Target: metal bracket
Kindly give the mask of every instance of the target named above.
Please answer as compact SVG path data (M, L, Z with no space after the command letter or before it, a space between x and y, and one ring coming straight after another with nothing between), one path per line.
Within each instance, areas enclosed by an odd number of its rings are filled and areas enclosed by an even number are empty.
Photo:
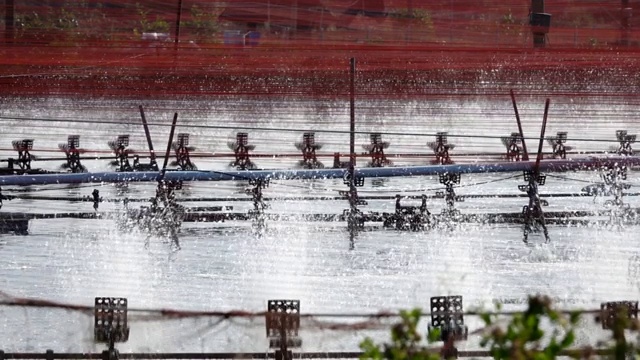
M459 173L440 173L439 176L439 182L444 185L445 185L446 189L444 193L440 192L436 193L436 196L445 198L446 203L447 207L443 212L449 215L455 215L458 213L454 206L457 201L464 201L464 198L455 194L454 185L460 184L461 176Z
M117 350L115 350L115 343L128 341L130 331L127 320L127 312L128 302L126 298L96 297L94 311L94 341L98 343L107 343L109 347L108 354L117 356Z
M388 160L384 152L384 150L390 146L390 143L382 140L382 133L370 133L370 144L364 145L363 144L363 148L370 154L371 158L369 165L371 167L383 167L392 163Z
M250 179L248 183L254 187L246 192L251 193L255 211L259 211L268 208L268 204L265 203L263 199L263 194L262 190L269 186L269 179Z
M118 171L123 172L127 172L133 170L128 158L129 152L128 148L130 136L126 134L124 135L119 135L115 141L108 141L108 146L114 151L115 159L113 165L118 166Z
M235 157L235 161L230 164L230 165L239 169L240 170L255 169L255 164L250 160L250 156L249 152L255 149L255 145L250 145L248 142L248 133L244 132L239 132L236 134L236 138L235 142L229 142L228 145L230 149L234 151Z
M522 156L522 143L523 139L518 132L512 132L510 137L502 137L501 140L503 144L506 148L506 157L507 161L520 161Z
M269 348L277 348L284 354L288 353L288 348L302 347L302 341L298 336L300 325L300 300L269 300L267 304L266 323L266 335L269 340Z
M557 132L557 135L555 137L551 137L547 139L549 144L553 147L553 158L558 159L566 159L566 153L573 148L570 146L566 146L567 137L568 133L566 132Z
M265 203L263 198L263 194L262 190L269 186L269 179L250 179L248 183L254 187L247 191L252 197L254 209L248 211L249 216L254 219L253 225L254 229L258 231L259 235L265 227L266 221L264 214L265 209L269 208L269 204Z
M302 141L295 144L296 148L300 150L302 153L303 158L300 164L303 168L308 169L313 169L324 168L324 166L321 162L317 160L316 151L317 150L321 149L323 145L315 142L315 132L305 132L302 137Z
M630 206L624 203L623 198L624 195L623 190L627 189L631 186L619 182L627 179L627 167L625 166L617 165L613 166L602 168L600 174L604 184L602 189L605 194L613 196L614 200L607 200L604 205L614 207L618 210L624 210ZM612 212L612 220L614 214Z
M518 189L527 193L529 199L529 203L523 207L522 213L524 222L523 237L523 242L528 243L528 237L530 233L541 228L545 237L545 241L549 242L548 230L545 223L542 208L543 204L548 205L548 201L541 201L539 194L538 187L544 185L546 181L546 175L539 174L535 176L534 172L527 171L523 172L525 181L529 183L525 185L519 185Z
M435 328L439 328L441 332L440 335L442 341L446 342L450 340L466 340L468 336L468 328L464 325L462 296L440 296L430 298L431 322L428 330L430 334Z
M401 205L401 195L396 195L395 213L385 218L383 225L385 228L394 227L398 230L407 230L416 231L423 230L425 226L430 223L430 217L431 213L428 211L427 204L427 196L422 194L420 206L413 206Z
M436 135L436 142L428 142L427 145L434 151L435 155L435 164L443 165L454 164L450 157L449 151L455 148L455 144L449 144L447 137L447 132L438 132Z
M440 174L439 175L439 182L444 185L446 186L451 185L455 185L459 184L461 179L461 175L458 173L442 173Z
M174 150L176 158L174 165L176 165L183 171L192 171L197 170L197 166L190 160L190 151L196 150L194 146L189 146L189 133L179 133L177 135L178 141L173 143L172 147Z
M101 202L100 196L99 195L99 191L98 189L94 189L92 193L93 207L95 211L97 211L99 206L99 202Z
M538 174L537 179L535 179L536 182L538 186L544 186L546 182L546 175L542 174ZM534 174L530 171L525 171L524 170L523 175L525 181L530 183Z
M65 152L66 162L63 166L69 169L73 173L79 173L86 172L86 168L81 164L80 159L80 151L79 153L80 141L79 143L80 135L69 135L66 144L59 144L59 148Z
M619 301L617 302L611 302L601 303L601 311L599 316L599 320L601 321L603 329L610 329L614 327L616 323L616 319L623 314L626 313L626 318L629 320L638 320L638 301ZM627 324L627 327L630 327L630 324Z
M359 187L360 187L364 186L365 180L365 178L363 177L356 176L353 182L354 186ZM351 175L349 171L347 171L343 177L343 182L346 186L351 184Z
M633 154L632 144L636 142L636 135L629 135L627 130L616 130L616 137L620 144L620 145L617 151L617 155L628 156L632 156Z
M13 162L13 164L17 163L19 167L23 170L27 170L31 169L31 161L36 158L29 153L33 149L33 145L34 139L24 139L22 140L17 140L12 142L13 147L18 153L18 159Z

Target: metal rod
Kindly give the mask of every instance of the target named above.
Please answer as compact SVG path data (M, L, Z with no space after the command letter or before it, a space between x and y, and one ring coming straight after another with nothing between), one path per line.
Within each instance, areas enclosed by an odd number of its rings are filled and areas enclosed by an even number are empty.
M301 153L252 153L250 157L259 158L297 158L301 157ZM391 154L385 153L386 158L419 158L430 159L435 158L433 154L425 153L393 153ZM456 158L465 157L492 157L505 158L504 152L489 152L481 153L456 153ZM189 156L193 158L233 158L235 153L190 153ZM577 151L568 151L566 155L598 155L615 154L615 151L587 151L583 152ZM32 162L43 161L66 161L67 157L38 157L32 159ZM336 155L341 157L350 155L345 153L316 153L316 158L334 158ZM83 157L83 160L113 160L113 156L96 156L88 155ZM129 153L134 155L138 154L142 155L141 158L145 158L149 152L130 150ZM353 155L357 158L362 157L371 157L370 153L357 153ZM154 158L163 158L165 155L154 153ZM543 155L553 155L553 152L543 152ZM10 159L0 159L0 162L8 162ZM90 153L88 151L81 154Z
M122 214L118 211L103 211L101 212L76 212L54 213L18 213L4 212L0 213L0 223L25 221L37 219L60 219L64 218L83 219L105 219ZM222 208L207 207L204 211L185 211L182 222L203 222L229 220L243 221L252 220L252 215L247 212L222 212ZM517 212L469 213L462 213L454 221L460 222L470 222L516 224L522 224L525 220L522 210ZM286 221L305 221L324 222L349 221L349 214L339 213L263 213L265 220ZM603 216L610 217L611 210L588 211L584 210L567 210L543 213L546 223L553 219L553 223L564 224L574 222L597 223L597 219L585 219L590 217ZM361 212L361 219L367 222L383 222L390 216L396 216L395 212L373 212ZM634 220L640 213L640 208L630 208L629 213L635 216L628 219L632 223L638 223ZM435 221L443 219L449 221L454 220L446 214L440 213L432 216Z
M351 177L352 181L355 181L354 174L356 162L355 149L355 76L356 62L355 58L351 58L350 61L350 159L349 170Z
M174 50L177 56L177 52L179 44L180 35L181 19L183 4L183 0L179 0L178 3L177 15L176 20L175 39Z
M151 159L151 163L152 165L157 164L156 159L156 155L153 146L147 121L145 115L144 110L142 105L140 105L139 108L143 125L145 133L146 138L148 143L149 153L149 155Z
M58 201L79 202L94 202L93 198L89 196L79 197L49 196L15 195L3 195L6 200ZM345 200L344 196L286 196L282 197L265 197L262 201L338 201ZM253 201L253 198L230 197L212 197L208 198L176 198L175 201L180 202L248 202ZM466 199L499 198L524 198L529 196L523 193L521 194L476 194L460 195ZM580 193L553 193L551 194L540 194L540 198L590 197L594 197L594 194ZM148 202L152 200L151 198L116 198L114 199L100 199L100 202L111 202L115 203L124 202ZM391 195L379 195L375 196L358 196L362 200L395 200L397 196ZM421 200L423 195L404 195L400 199ZM640 196L640 192L624 193L624 196ZM443 196L431 195L426 195L426 199L439 199Z
M510 93L515 114L518 128L520 136L522 140L523 152L524 152L523 157L524 160L527 161L529 160L528 152L524 136L520 118L516 102L515 97L513 90L510 90Z
M272 170L186 171L167 171L165 177L170 181L218 181L271 179L269 180L336 179L344 178L346 169L278 169ZM503 162L443 165L410 166L379 168L362 168L358 170L358 176L365 178L377 178L436 175L444 173L457 173L461 174L478 173L497 173L531 171L534 164L527 162ZM159 178L158 172L146 171L139 172L111 172L36 174L27 176L19 175L10 175L0 176L0 186L50 185L59 184L143 182L157 182ZM595 157L565 160L551 160L540 162L539 171L554 171L559 172L573 170L588 170L596 167L613 165L640 166L640 157L634 156L613 156L599 158Z
M14 39L15 19L15 4L14 0L5 0L5 44L12 44Z
M261 352L259 353L118 353L118 359L160 359L165 360L174 359L178 360L195 359L260 359L275 358L274 352ZM47 353L3 353L3 359L36 359L40 360L49 359L80 359L99 360L103 359L103 353L60 353L51 352ZM360 358L363 354L362 352L300 352L292 354L294 358L311 359L337 359L341 358L350 359ZM596 349L591 348L587 349L568 349L560 351L558 355L580 357L580 354L585 354L601 356L612 354L615 350L606 348ZM457 357L492 357L492 353L487 350L461 350L457 352ZM429 348L428 350L436 354L440 352L440 348Z
M534 171L535 176L537 177L540 171L540 163L542 159L543 155L542 154L542 150L544 142L544 137L546 129L550 99L546 98L543 120L541 131L538 148L537 156Z
M351 58L350 61L350 159L348 168L349 182L349 188L348 199L350 208L348 220L349 240L349 250L355 250L355 240L357 232L358 222L357 215L358 217L359 212L357 208L359 201L356 186L355 168L356 164L355 145L355 78L356 62L355 58Z
M620 15L621 13L620 25L621 23L620 31L621 29L620 38L620 43L624 46L629 46L629 40L631 25L630 27L631 8L629 8L629 0L621 0L621 8Z
M178 115L177 111L173 116L172 126L170 131L169 138L165 155L164 160L163 166L161 172L160 177L157 181L162 181L165 176L171 150L171 146L173 141L174 134L177 122Z
M207 129L216 129L243 130L252 131L250 130L269 132L293 132L300 133L312 131L319 133L344 134L348 131L342 130L333 130L325 128L318 129L300 128L282 128L272 127L272 128L249 126L244 126L193 124L185 124L181 126L186 128ZM111 124L120 126L129 125L134 125L134 123L119 121L101 120L78 120L59 118L51 119L53 118L44 119L40 118L20 117L13 116L9 117L4 116L0 116L0 121L6 120L32 122L59 122L89 124L101 124L99 125ZM471 138L494 139L500 140L503 136L495 135L465 134L449 134L446 135L450 138ZM405 132L390 132L392 131L380 132L376 131L382 135L397 136L434 137L439 134L434 133L413 133L409 134ZM575 142L596 142L619 143L618 139L598 139L576 138L567 138L568 141ZM171 127L168 124L156 123L149 124L160 127ZM359 131L355 133L367 135L371 132L363 131Z

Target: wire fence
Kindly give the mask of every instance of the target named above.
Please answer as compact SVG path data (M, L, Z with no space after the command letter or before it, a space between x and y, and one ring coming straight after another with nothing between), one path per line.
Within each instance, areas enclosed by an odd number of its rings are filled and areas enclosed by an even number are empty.
M100 307L96 298L96 306L73 304L42 299L20 298L3 293L0 309L16 308L36 310L49 313L60 310L80 314L88 320L95 315L95 327L91 331L91 338L106 325L97 319L108 320L108 329L120 331L126 326L128 339L130 325L132 334L141 329L135 325L146 324L161 328L177 321L189 323L173 341L180 341L186 337L206 337L224 332L231 338L238 336L238 328L229 328L222 325L229 322L235 325L254 327L267 326L267 339L271 338L271 344L262 352L194 351L176 352L156 351L146 352L118 352L113 346L120 347L117 342L111 345L112 349L99 352L48 351L44 352L0 351L0 358L9 359L174 359L226 359L357 358L365 356L365 351L334 351L321 343L322 351L306 350L301 344L327 332L360 336L362 341L374 331L382 341L388 341L389 331L394 331L406 320L407 313L401 312L351 313L303 313L277 310L271 307L272 302L288 303L296 300L270 300L268 311L200 311L165 308L146 309L121 307L111 309ZM472 349L478 346L477 339L489 336L498 328L506 326L512 318L534 312L536 300L552 301L542 297L532 297L528 298L529 307L511 310L463 310L461 297L440 297L446 301L460 301L460 308L453 309L433 298L429 310L417 316L430 323L429 332L438 327L438 319L444 315L467 320L471 317L495 318L496 322L492 324L483 324L471 321L469 333L469 342L476 345L465 345L467 338L460 338L455 344L446 342L442 346L435 343L419 349L428 353L464 358L471 357L495 357L493 349ZM620 310L624 310L624 317L637 321L637 301L603 303L599 309L568 309L553 310L562 316L581 316L586 319L594 319L604 335L611 331L613 320ZM614 355L616 350L609 346L607 341L596 344L592 337L589 343L579 342L572 348L563 349L556 355L583 358ZM299 344L281 345L282 336L288 336L300 340ZM274 333L270 332L271 326L283 326L290 324ZM550 332L553 328L553 324L542 327ZM588 327L589 320L578 325ZM460 327L467 322L456 322ZM248 336L258 336L254 331ZM554 319L555 315L544 315ZM197 319L198 323L188 322ZM60 331L54 327L53 332ZM96 339L98 343L105 341Z

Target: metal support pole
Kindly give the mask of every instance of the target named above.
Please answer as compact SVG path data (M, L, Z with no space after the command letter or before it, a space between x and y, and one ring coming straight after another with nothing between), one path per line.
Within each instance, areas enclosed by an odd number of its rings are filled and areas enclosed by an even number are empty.
M146 138L147 140L150 153L150 158L152 167L153 166L157 166L156 154L155 153L152 142L148 125L145 115L144 110L142 105L140 105L139 108L144 129Z
M159 182L161 182L165 175L170 155L171 147L173 140L176 125L178 116L178 115L177 111L174 115L171 128L170 130L169 139L167 146L167 149L165 155L160 177Z
M542 229L546 242L550 241L548 230L546 226L538 189L541 184L542 186L540 171L540 163L543 157L542 152L543 147L550 101L547 97L545 104L545 107L539 143L536 160L533 171L530 174L527 190L529 198L529 205L525 209L524 215L525 219L523 242L528 243L528 235L533 229L534 223Z
M510 90L510 93L515 114L519 132L522 142L522 146L524 154L523 155L523 160L527 161L529 160L528 153L526 146L525 137L524 139L523 131L519 114L513 90Z
M629 6L629 0L622 0L621 3L621 45L625 46L629 46L630 42L629 40L630 34L630 19L632 14L632 10Z
M355 74L356 62L355 58L351 58L350 61L350 158L348 170L349 176L349 203L350 207L349 212L348 224L350 236L350 249L354 248L355 235L358 227L358 211L357 207L358 199L356 186L355 169L356 160L355 147Z
M175 34L175 51L177 56L178 45L179 43L180 34L181 18L182 10L183 0L179 0L178 3Z
M351 58L350 61L350 158L349 171L351 175L352 183L355 181L354 174L356 160L355 147L355 69L356 63L355 58Z
M14 39L15 19L14 15L15 13L15 4L14 0L5 0L5 44L12 44Z
M288 313L285 312L280 315L280 344L281 360L290 360L290 357L288 355L288 346L287 341L288 343L287 331L288 317Z
M537 155L535 166L535 173L536 179L540 172L540 162L543 156L542 151L543 146L544 142L544 138L545 134L548 115L549 106L551 101L547 98L545 103L545 107L544 111L543 120L540 137Z

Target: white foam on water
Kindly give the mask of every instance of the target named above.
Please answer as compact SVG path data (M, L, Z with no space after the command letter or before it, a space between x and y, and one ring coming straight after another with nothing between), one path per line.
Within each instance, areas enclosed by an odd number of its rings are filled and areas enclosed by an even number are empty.
M129 298L130 307L264 311L267 299L300 299L302 312L373 312L379 310L418 307L427 309L430 296L462 295L467 310L483 304L490 308L494 298L521 309L528 294L546 293L564 305L599 306L599 302L639 298L637 227L615 230L550 226L551 244L541 244L539 235L531 235L532 247L523 246L521 226L462 226L452 231L439 229L415 233L378 230L359 234L351 251L345 224L267 222L268 231L261 237L253 236L248 225L204 224L211 232L183 232L180 251L174 253L167 242L153 237L147 250L144 246L145 234L115 231L111 222L67 220L33 221L30 227L34 234L26 237L0 236L0 282L7 291L18 295L62 300L91 305L95 296L121 296ZM367 104L357 129L412 133L408 136L393 135L383 140L391 142L390 153L406 151L432 153L424 144L433 139L418 135L448 130L450 134L508 135L514 125L509 97L501 101L380 101ZM348 130L347 101L266 104L262 102L221 100L208 102L152 101L144 102L147 118L169 125L174 109L186 123L243 127L249 125L295 129ZM146 322L132 321L131 341L119 347L122 351L260 351L267 350L263 320L216 323L214 318ZM134 125L74 125L62 122L48 123L57 126L46 138L36 140L36 144L56 147L71 129L82 136L81 142L88 147L107 150L106 141L123 132L132 133L132 149L146 149L146 141L139 121L138 101L79 108L72 101L37 101L2 107L1 115L83 119L126 120ZM5 350L92 350L92 328L92 316L6 309L7 321L0 324L0 333L7 334ZM612 139L616 129L634 127L624 117L600 104L551 103L556 115L547 132L568 131L570 137ZM337 332L305 329L305 349L357 351L357 344L368 332ZM300 134L256 131L249 135L258 152L292 152ZM361 193L384 190L391 194L407 189L442 189L436 176L404 179L389 179L385 187L375 187L367 180ZM225 143L229 130L199 128L184 130L192 133L192 142L202 151L229 151ZM456 205L463 211L521 211L524 202L516 200L473 199ZM335 189L346 189L339 179L325 182L330 190L315 187L271 186L264 195L336 195ZM543 98L519 103L525 136L538 136ZM345 200L339 202L274 204L274 211L311 213L329 211L339 213L348 206ZM499 139L449 138L456 146L452 156L459 151L504 151ZM549 177L542 192L564 192L583 187L585 181L598 180L592 174L566 174L573 181ZM192 196L238 196L236 183L191 184ZM515 193L521 178L459 189L463 193ZM349 135L317 133L317 142L326 144L322 152L346 152ZM549 209L600 209L603 203L587 199L552 199ZM225 171L229 161L197 159L198 168ZM129 190L130 197L152 196L154 187L134 185ZM362 210L393 211L393 202L373 201ZM463 185L503 177L495 175L463 175ZM4 123L18 136L29 135L31 129L17 121ZM257 166L289 166L294 161L256 158ZM579 150L604 150L609 143L570 143ZM169 127L152 128L154 144L165 143ZM45 210L77 211L77 204L54 203ZM5 207L37 211L42 209L31 203L5 203ZM435 213L444 206L444 201L429 201L429 209ZM94 161L89 169L108 169L106 162ZM100 188L102 196L116 196L110 187ZM251 204L232 203L238 209L246 210ZM90 189L74 189L78 196ZM471 328L478 320L466 318ZM389 332L371 332L384 338ZM635 207L636 198L627 199Z
M537 263L546 263L558 261L560 257L557 252L556 246L552 243L532 243L534 244L528 245L529 251L526 258L526 262Z

